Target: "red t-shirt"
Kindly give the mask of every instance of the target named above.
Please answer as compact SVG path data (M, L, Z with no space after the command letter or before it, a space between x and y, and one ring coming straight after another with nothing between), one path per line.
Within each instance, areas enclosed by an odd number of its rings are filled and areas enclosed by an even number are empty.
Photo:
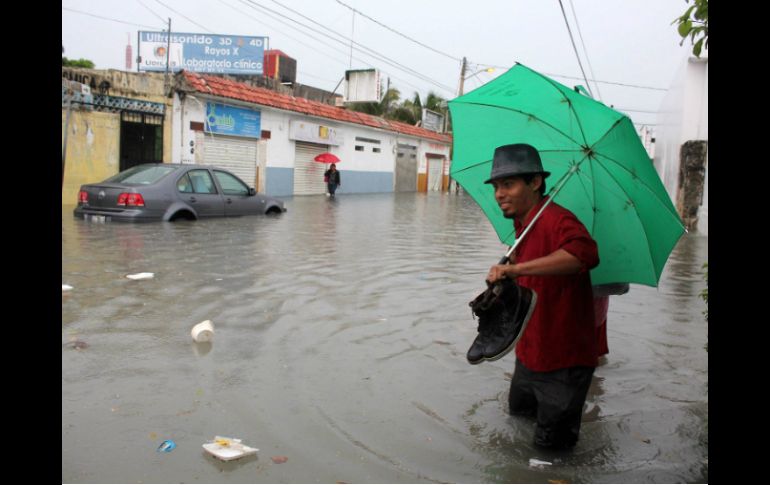
M597 344L595 336L595 321L592 289L589 271L599 264L597 245L584 226L572 212L552 202L545 209L530 231L515 250L514 262L524 262L546 256L560 249L564 249L582 262L583 266L578 275L518 276L517 283L538 293L536 307L524 333L516 346L516 355L527 368L534 371L545 372L575 366L586 366L595 367L597 363ZM523 226L515 223L516 235L521 234L545 202L547 197L530 212Z

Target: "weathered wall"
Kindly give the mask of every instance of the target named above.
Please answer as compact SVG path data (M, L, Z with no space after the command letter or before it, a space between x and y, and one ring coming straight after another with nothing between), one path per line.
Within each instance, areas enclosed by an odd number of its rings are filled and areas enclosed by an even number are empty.
M62 205L75 204L80 184L97 182L117 173L119 169L120 143L120 114L89 110L72 110L66 156ZM91 86L92 94L102 94L166 104L163 132L163 162L171 162L171 99L164 96L164 74L156 73L139 73L114 70L102 70L62 67L62 78ZM62 144L67 109L62 106Z
M79 111L73 110L70 115L66 148L64 182L62 192L62 205L76 205L80 185L100 181L118 172L119 162L119 144L120 122L119 115L110 113ZM66 108L62 113L62 143L64 143L64 131L66 120Z
M698 227L698 213L703 201L705 176L706 172L707 141L701 140L692 140L684 143L681 148L680 155L679 188L676 203L677 209L683 220L688 231L695 231Z
M70 80L79 82L90 86L93 94L105 94L124 97L142 99L159 103L170 103L164 95L164 74L144 72L140 73L115 70L114 69L102 70L67 67L62 67L62 77Z

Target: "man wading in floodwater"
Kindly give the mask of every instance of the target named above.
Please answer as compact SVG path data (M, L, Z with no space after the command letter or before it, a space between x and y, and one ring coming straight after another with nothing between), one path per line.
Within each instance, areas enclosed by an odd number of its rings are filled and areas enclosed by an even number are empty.
M503 290L516 321L510 326L492 325L479 318L479 335L468 353L468 361L474 364L499 358L516 345L516 363L509 394L510 414L536 417L535 445L548 448L564 449L573 447L578 439L583 406L597 361L593 299L589 270L599 264L597 245L581 222L568 210L552 202L543 211L511 255L509 263L491 266L486 281L491 284L505 281L509 290ZM538 150L528 144L515 144L498 147L495 151L489 183L494 186L496 200L506 218L513 219L517 240L549 198L545 194L545 179L551 174L544 171Z

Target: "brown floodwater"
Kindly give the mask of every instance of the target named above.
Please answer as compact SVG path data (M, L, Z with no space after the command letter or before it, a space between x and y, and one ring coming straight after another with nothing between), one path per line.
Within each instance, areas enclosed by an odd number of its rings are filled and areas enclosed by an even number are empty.
M498 361L470 366L464 356L477 331L467 303L484 287L483 277L505 251L474 201L463 194L396 194L286 197L287 213L277 216L145 224L93 223L72 218L72 206L62 210L62 283L74 288L62 294L62 481L70 483L243 483L606 482L665 483L708 482L708 330L700 293L705 287L702 265L708 258L708 237L686 234L672 253L657 289L633 284L629 293L610 300L608 335L610 352L604 365L597 368L585 408L580 440L572 453L546 453L533 447L534 421L507 415L507 394L515 358L513 353ZM237 438L260 451L256 455L225 463L206 454L201 446L217 435ZM212 320L215 331L211 344L194 344L189 330L203 320ZM131 281L125 275L151 271L153 279ZM155 451L165 439L177 445L168 453ZM532 458L553 463L540 468L529 466ZM288 457L282 464L270 458Z

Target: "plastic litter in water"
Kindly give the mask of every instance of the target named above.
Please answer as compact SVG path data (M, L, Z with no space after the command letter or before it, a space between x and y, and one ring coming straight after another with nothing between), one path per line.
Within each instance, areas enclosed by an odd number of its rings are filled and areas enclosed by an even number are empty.
M215 436L214 440L208 443L202 445L205 451L224 461L234 460L246 456L255 454L260 450L242 444L242 440L238 439L219 436Z
M73 289L73 287L69 285L65 284L62 284L62 291L69 291Z
M161 452L169 452L176 448L176 444L171 440L165 440L157 449L156 451Z
M552 465L552 463L551 462L543 461L536 459L533 458L529 460L529 466L532 467L537 467L542 468L546 465Z
M199 343L204 342L208 342L212 340L214 332L213 324L210 320L206 320L194 326L191 331L191 335L194 341Z
M125 276L129 279L134 280L139 280L150 279L154 277L154 273L144 272L142 273L133 274Z

